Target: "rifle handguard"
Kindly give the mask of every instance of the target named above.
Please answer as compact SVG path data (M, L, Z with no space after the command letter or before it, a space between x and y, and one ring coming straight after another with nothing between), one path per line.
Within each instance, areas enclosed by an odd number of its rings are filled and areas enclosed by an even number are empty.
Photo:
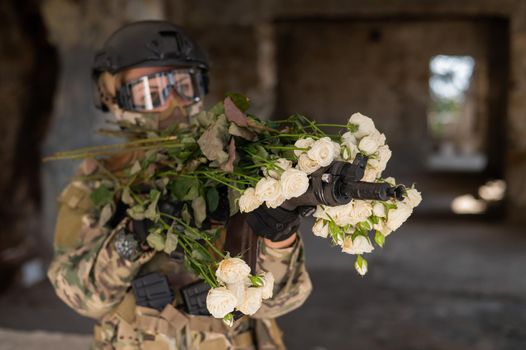
M387 183L373 183L360 181L364 175L367 158L360 155L358 155L353 163L350 163L338 161L334 162L329 166L318 170L311 175L309 187L305 193L299 197L293 198L286 201L281 206L288 210L295 210L299 208L313 208L319 205L336 206L348 204L352 199L371 200L380 200L385 201L391 198L401 201L404 197L405 187L401 185L392 187Z

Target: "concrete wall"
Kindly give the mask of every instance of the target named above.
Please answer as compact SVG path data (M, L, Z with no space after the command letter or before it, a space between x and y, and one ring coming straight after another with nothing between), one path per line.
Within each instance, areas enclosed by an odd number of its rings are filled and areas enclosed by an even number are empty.
M427 127L427 112L429 105L429 63L432 57L439 54L474 56L477 66L477 74L483 76L487 75L487 36L490 26L482 21L456 20L370 20L343 19L339 21L286 21L278 23L279 42L278 47L278 102L277 115L287 115L298 112L332 123L344 124L351 113L358 111L374 118L377 125L387 136L394 155L389 168L399 174L425 170L427 156L430 152L432 139ZM482 103L478 117L485 120L486 109ZM485 95L479 101L485 101Z

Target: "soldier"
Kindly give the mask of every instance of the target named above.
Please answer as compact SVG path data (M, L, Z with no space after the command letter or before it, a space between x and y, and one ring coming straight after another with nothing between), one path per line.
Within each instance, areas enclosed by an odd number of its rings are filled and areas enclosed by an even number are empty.
M274 319L300 306L311 292L311 283L304 266L303 245L297 232L299 214L293 210L261 208L250 214L238 214L230 219L224 205L208 219L212 225L222 225L225 238L223 249L234 253L246 251L245 258L257 272L270 270L275 278L274 297L267 300L255 315L241 317L229 328L220 320L191 309L189 303L202 304L202 294L195 300L188 299L187 291L199 284L197 276L185 269L180 257L150 250L144 242L148 226L146 221L134 221L126 216L116 199L113 213L96 212L90 196L97 183L89 178L101 171L121 172L143 155L137 151L117 155L103 161L85 159L78 170L79 179L69 184L61 194L54 244L55 255L48 272L48 276L61 299L80 314L97 320L94 333L94 349L283 349L282 334ZM132 125L153 129L163 129L170 125L183 122L203 108L203 98L208 88L208 62L202 51L179 27L165 21L144 21L125 26L112 35L94 58L93 76L97 89L97 106L106 111L111 111L122 128ZM177 203L163 202L161 210L175 210Z

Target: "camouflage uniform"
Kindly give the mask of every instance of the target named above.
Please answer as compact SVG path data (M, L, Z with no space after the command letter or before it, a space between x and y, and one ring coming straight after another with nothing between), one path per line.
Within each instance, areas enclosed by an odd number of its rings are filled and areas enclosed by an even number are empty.
M97 319L93 348L98 349L284 349L281 332L274 319L300 306L307 299L312 287L304 265L303 246L299 237L292 247L281 249L268 248L259 238L257 271L271 271L276 279L273 298L264 301L260 310L251 317L245 316L235 322L232 328L225 326L221 320L210 317L190 315L178 309L181 299L177 292L174 302L168 305L161 311L136 305L130 286L133 279L144 272L159 271L165 273L175 290L198 279L195 275L185 270L182 262L170 258L164 253L147 252L134 262L123 259L116 252L113 242L116 232L130 220L126 218L114 229L105 228L104 224L108 213L95 220L90 194L96 185L95 181L82 180L69 183L59 198L60 205L55 236L55 256L47 273L59 297L80 314ZM88 176L98 171L94 161L88 159L81 164L77 175Z

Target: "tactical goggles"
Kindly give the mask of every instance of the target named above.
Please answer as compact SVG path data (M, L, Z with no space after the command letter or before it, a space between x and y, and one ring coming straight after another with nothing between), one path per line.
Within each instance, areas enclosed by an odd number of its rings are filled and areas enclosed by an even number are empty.
M151 111L164 106L173 98L179 97L178 101L182 103L184 107L200 101L204 95L203 80L200 69L188 69L176 69L168 71L153 73L124 83L117 91L117 103L122 110L141 112Z

